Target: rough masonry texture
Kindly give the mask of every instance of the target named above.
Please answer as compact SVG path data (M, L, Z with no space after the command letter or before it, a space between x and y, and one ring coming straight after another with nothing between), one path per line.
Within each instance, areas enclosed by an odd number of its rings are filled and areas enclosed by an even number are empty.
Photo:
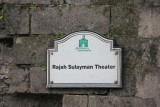
M73 32L77 30L83 30L87 29L88 30L92 30L98 32L102 34L107 34L109 30L109 18L110 18L108 6L97 6L99 7L94 6L90 8L89 7L81 6L71 6L70 8L64 7L50 7L48 8L44 7L43 9L39 8L36 9L31 11L31 17L32 15L31 22L31 33L34 34L44 34L42 33L51 34L58 34L59 32L63 32L66 34ZM107 8L108 10L108 11L106 10Z
M160 107L160 32L160 0L0 0L0 107ZM46 89L46 49L49 47L53 47L54 43L54 39L61 38L67 34L80 30L88 30L96 32L106 37L114 40L114 46L122 46L122 61L122 88L118 89L110 88L91 88L85 89L77 88Z

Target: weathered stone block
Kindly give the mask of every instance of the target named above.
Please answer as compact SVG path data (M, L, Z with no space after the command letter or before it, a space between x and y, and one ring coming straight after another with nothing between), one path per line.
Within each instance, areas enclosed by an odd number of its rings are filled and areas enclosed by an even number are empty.
M8 93L13 93L17 92L24 93L29 91L29 84L30 86L29 81L29 70L25 68L22 68L18 67L20 68L16 67L9 67L8 77L9 79L9 88Z
M19 0L19 4L51 4L51 0Z
M112 0L83 0L85 1L79 0L67 0L65 1L69 4L80 5L99 5L112 4L113 3Z
M5 35L5 23L3 18L0 22L0 26L1 24L0 29L0 39L3 35L4 33ZM1 14L1 13L0 12L0 14Z
M3 0L4 3L11 4L51 4L51 1L49 0Z
M54 5L62 5L64 2L64 0L51 0L51 4Z
M89 106L87 107L157 107L155 102L153 99L147 98L149 99L145 99L134 97L124 97L108 96L89 96L89 100L88 104Z
M0 34L0 39L3 38L7 38L9 36L5 34Z
M123 4L128 5L126 4L130 5L132 4L133 5L142 5L143 4L143 0L83 0L85 1L79 0L67 0L65 1L69 4L80 5L114 5L119 4L117 5Z
M146 9L142 9L140 13L140 19L138 32L138 36L140 37L149 38L154 37L152 38L156 37L159 37L160 35L160 27L159 23L156 23L160 21L160 8L156 8L150 9L144 8Z
M45 72L44 70L43 72L42 67L32 67L30 70L30 83L31 81L30 92L33 93L43 93L58 94L106 94L109 92L105 89L76 89L70 88L72 89L65 88L53 89L55 88L50 89L46 88L47 80L46 70Z
M147 65L147 64L151 66L157 66L157 60L155 56L157 56L158 49L159 41L158 39L154 39L150 40L146 40L146 42L142 43L142 49L141 49L143 53L141 58L142 58L143 63Z
M130 5L133 5L137 7L137 6L140 7L138 6L143 6L144 4L144 0L124 0L125 2L126 3ZM121 0L120 1L121 3Z
M30 73L30 89L31 93L49 93L49 91L46 87L47 80L46 75L46 71L43 71L41 67L33 67L29 70L31 70Z
M111 23L113 25L110 25L110 31L113 35L117 36L115 35L130 35L134 36L134 37L138 35L138 29L139 17L139 13L138 9L137 9L132 6L125 5L123 6L119 6L111 8L111 18L112 16Z
M52 38L44 37L16 37L18 38L14 38L13 53L14 53L13 57L14 55L13 63L16 64L45 64L46 62L46 51L48 47L53 46L54 42L53 44L53 40Z
M145 5L151 7L156 6L154 7L160 6L160 1L158 0L145 0Z
M157 53L157 58L156 56L157 62L157 67L160 67L160 45L157 45L158 50Z
M83 95L65 95L63 98L63 106L61 107L89 107L87 105L88 103L87 96Z
M34 5L38 4L42 5L40 4L44 5L42 4L47 5L51 5L49 4L56 5L61 5L65 2L62 0L3 0L3 3L12 4L36 4Z
M160 105L159 98L160 100L160 71L157 67L157 69L153 68L151 69L150 67L150 71L146 72L148 71L143 71L143 74L145 74L145 77L139 75L137 79L136 85L137 91L136 96L143 98L154 98L157 104L157 107L159 107Z
M38 10L34 10L30 13L32 13L31 28L32 29L31 33L34 34L53 34L51 33L57 34L61 32L63 32L66 34L70 33L74 31L83 30L92 30L99 33L103 34L107 34L109 30L109 17L110 19L109 11L108 7L104 6L98 7L94 6L88 7L83 6L73 7L72 6L68 9L67 7L59 8L61 7L54 7L44 8L44 10L36 9Z
M9 80L8 79L5 75L0 75L0 85L1 83L0 88L0 94L4 94L8 91L8 87L10 85L5 82Z
M85 1L79 0L67 0L65 1L69 4L80 5L90 5L91 4L91 0L83 0Z
M16 4L20 1L18 0L3 0L3 3L12 4L16 3L14 4Z
M20 9L17 7L12 8L14 7L6 7L4 10L4 15L5 27L5 31L6 29L5 33L10 34L29 34L29 14L28 9Z
M1 83L0 88L0 95L3 94L4 94L8 91L9 83L8 77L7 73L8 75L8 70L6 66L2 65L0 67L0 85ZM1 100L0 99L0 101L1 101Z
M122 69L122 89L110 89L110 93L111 95L122 96L135 96L136 92L136 79L139 75L143 76L144 75L143 73L139 74L139 72L137 75L137 71L141 71L143 70L144 72L151 67L156 67L157 65L156 57L155 57L157 53L157 45L160 43L156 40L158 39L147 39L141 38L136 39L120 38L118 39L117 37L116 41L115 41L118 46L122 46L123 48L123 57L122 55L123 60ZM138 68L143 68L139 70L138 69Z
M41 94L43 95L29 94L16 94L12 95L7 95L2 98L2 102L0 102L0 107L62 107L62 100L63 96L61 95L45 95Z
M13 59L12 55L13 56L12 50L13 40L12 38L0 38L0 64L11 63Z

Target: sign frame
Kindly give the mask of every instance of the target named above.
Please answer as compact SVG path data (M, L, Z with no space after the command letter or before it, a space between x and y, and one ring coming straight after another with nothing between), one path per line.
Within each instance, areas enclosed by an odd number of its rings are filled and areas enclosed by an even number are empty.
M46 88L122 88L122 47L118 46L119 47L115 46L114 47L114 43L113 39L109 39L99 34L92 31L84 30L86 31L79 31L73 32L67 35L62 38L55 39L54 42L54 46L49 48L47 48L47 83ZM119 71L117 71L117 76L118 80L113 83L53 83L53 81L50 81L50 53L53 52L58 52L58 43L60 42L64 42L71 38L72 37L77 35L74 34L79 33L88 33L88 32L94 35L99 39L101 39L101 41L108 43L110 43L111 48L110 46L111 51L115 51L116 50L115 54L119 55L119 60L118 64L119 66Z

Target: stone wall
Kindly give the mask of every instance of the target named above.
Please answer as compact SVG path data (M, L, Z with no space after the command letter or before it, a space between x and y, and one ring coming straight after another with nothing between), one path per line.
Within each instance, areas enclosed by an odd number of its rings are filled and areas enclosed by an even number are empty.
M160 0L0 0L0 107L160 107L160 32ZM53 40L64 36L65 35L78 30L91 30L109 38L113 38L115 42L114 46L123 46L123 67L122 74L123 88L121 89L104 88L86 89L46 89L46 48L53 46Z

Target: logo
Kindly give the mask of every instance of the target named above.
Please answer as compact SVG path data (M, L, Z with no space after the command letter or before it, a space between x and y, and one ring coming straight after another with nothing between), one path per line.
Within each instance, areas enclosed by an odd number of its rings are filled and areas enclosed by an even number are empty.
M84 36L83 35L82 39L79 40L79 47L76 47L76 50L79 51L91 51L88 47L88 40L84 38L86 37Z

